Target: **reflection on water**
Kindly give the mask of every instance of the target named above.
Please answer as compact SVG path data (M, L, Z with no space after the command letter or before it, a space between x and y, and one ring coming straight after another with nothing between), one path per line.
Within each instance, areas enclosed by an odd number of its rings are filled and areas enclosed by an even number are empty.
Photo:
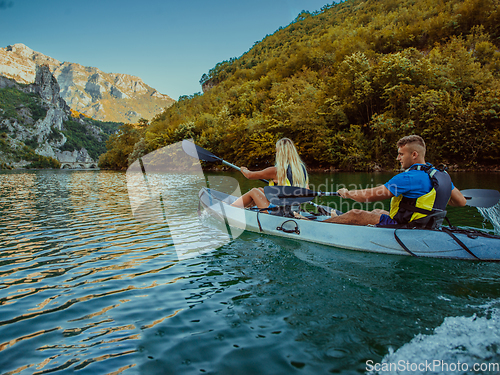
M134 341L138 339L140 328L134 320L122 318L141 305L139 301L146 298L150 290L174 283L182 277L163 279L161 273L177 264L176 253L168 250L171 244L166 225L141 225L131 217L123 174L100 172L55 172L0 174L2 216L0 222L2 233L0 238L1 316L0 320L2 357L0 370L17 372L25 368L30 373L52 369L83 368L94 362L104 362L112 358L130 356L138 350ZM22 352L30 353L28 362ZM154 323L142 319L147 326Z
M391 351L397 351L419 334L435 339L455 337L449 322L466 321L462 337L483 341L477 349L462 345L469 350L483 350L477 358L496 360L495 354L484 352L500 346L495 336L477 337L473 314L477 314L482 327L490 323L495 327L500 293L496 285L499 264L411 258L352 252L249 233L196 258L179 259L171 233L175 223L143 222L132 215L125 174L101 171L0 172L0 374L37 374L81 370L103 374L124 374L262 373L266 374L287 373L364 373L367 359L379 362ZM206 235L184 216L177 224L185 237ZM453 357L453 352L440 347L437 359ZM365 184L375 177L367 175L354 182ZM252 185L247 180L239 180L244 192ZM329 183L349 177L328 175ZM312 176L318 185L326 176ZM191 207L186 199L182 206Z
M132 213L135 219L147 225L156 223L168 224L170 236L179 260L197 256L212 251L238 237L244 231L236 229L229 233L226 226L212 226L205 220L198 220L202 208L199 204L199 193L202 188L214 185L221 191L225 191L236 196L241 196L238 182L233 178L218 177L212 176L206 178L198 173L182 172L173 173L159 172L144 173L140 168L133 169L129 168L127 172L127 189ZM244 212L241 211L240 222L244 223Z

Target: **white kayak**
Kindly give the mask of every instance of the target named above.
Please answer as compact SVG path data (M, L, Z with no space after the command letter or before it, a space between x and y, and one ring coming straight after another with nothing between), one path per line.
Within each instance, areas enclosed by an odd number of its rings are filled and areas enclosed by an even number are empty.
M199 193L200 204L205 208L210 215L232 228L311 242L345 249L399 255L406 255L420 257L448 258L455 259L493 261L500 261L500 237L482 231L466 230L444 227L435 230L421 229L399 229L368 226L360 226L320 222L328 216L309 217L315 220L298 219L293 217L285 217L270 213L264 213L254 209L246 209L230 206L238 197L207 188L202 188Z

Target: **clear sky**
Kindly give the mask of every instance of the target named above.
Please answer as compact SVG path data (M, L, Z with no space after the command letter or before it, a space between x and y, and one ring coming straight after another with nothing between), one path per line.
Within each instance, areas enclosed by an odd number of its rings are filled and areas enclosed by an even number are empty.
M312 12L334 2L331 0L253 0L249 1L227 0L144 0L140 1L124 0L0 0L0 48L20 42L34 50L59 60L95 67L107 73L124 73L140 77L147 84L177 100L180 95L190 95L201 91L199 79L219 62L240 56L268 34L272 34L281 26L286 27L303 9Z

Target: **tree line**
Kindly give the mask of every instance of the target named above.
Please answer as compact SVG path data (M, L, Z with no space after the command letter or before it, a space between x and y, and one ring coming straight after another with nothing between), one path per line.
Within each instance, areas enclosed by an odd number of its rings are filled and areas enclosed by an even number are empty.
M500 163L500 0L349 0L342 3L329 5L314 13L303 12L289 25L264 38L240 57L219 63L199 80L206 92L183 97L175 104L153 119L137 125L126 124L108 141L106 154L101 156L100 164L102 168L124 169L140 156L172 143L188 138L226 160L250 167L263 167L274 161L275 141L284 136L292 138L309 167L334 167L346 170L390 169L396 167L394 143L402 136L414 133L421 135L428 142L428 161L469 168Z

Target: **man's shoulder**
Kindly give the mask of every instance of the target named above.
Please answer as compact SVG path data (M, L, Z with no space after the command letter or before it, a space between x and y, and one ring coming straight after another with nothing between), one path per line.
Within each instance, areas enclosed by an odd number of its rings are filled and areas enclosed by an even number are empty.
M429 189L424 189L430 182L428 174L423 170L414 169L412 170L407 170L392 177L385 185L394 196L397 196L401 194L420 195L427 193L429 191L423 191Z
M415 169L413 170L409 170L402 173L401 174L406 176L410 178L420 178L427 177L428 179L428 174L425 170L419 169Z
M388 189L389 187L390 186L398 186L408 183L406 182L410 180L408 178L409 176L404 173L399 173L394 176L388 181L384 184Z
M428 168L427 165L423 164L415 164L411 166L411 167L399 174L400 175L404 178L419 179L424 178L428 178L428 174L427 172Z
M396 181L401 180L401 181L413 179L419 179L428 176L428 174L423 170L414 169L410 170L408 169L397 174L390 179L390 181Z

